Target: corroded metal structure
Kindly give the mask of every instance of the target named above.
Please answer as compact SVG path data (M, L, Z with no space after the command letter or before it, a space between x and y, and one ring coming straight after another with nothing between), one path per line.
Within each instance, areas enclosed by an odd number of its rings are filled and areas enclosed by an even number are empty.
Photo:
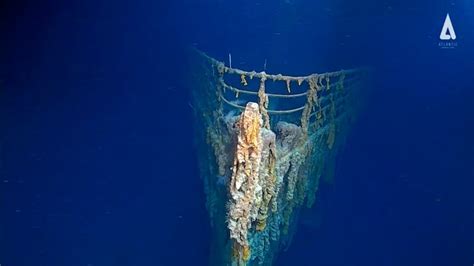
M310 207L314 204L321 178L330 179L334 171L335 155L344 142L349 127L357 113L365 86L366 71L358 69L303 76L272 75L264 72L246 71L230 67L198 51L194 51L191 57L192 75L191 82L196 120L197 144L201 174L207 199L207 206L212 227L211 265L271 265L280 249L288 245L295 230L298 213L301 207Z

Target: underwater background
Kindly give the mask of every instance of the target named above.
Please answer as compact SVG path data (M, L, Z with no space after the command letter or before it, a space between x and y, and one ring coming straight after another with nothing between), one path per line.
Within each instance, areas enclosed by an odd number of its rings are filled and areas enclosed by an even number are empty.
M57 266L208 265L210 228L202 182L199 177L190 97L192 88L186 81L189 69L186 48L195 47L224 62L231 52L234 67L261 70L266 59L267 72L299 75L365 66L372 69L371 94L338 159L334 184L321 186L315 211L303 213L291 246L279 256L276 265L474 265L474 72L474 2L469 0L447 1L328 1L277 0L229 1L84 1L10 1L1 3L0 109L0 265L5 266ZM446 49L439 47L439 35L448 12L457 34L456 48Z

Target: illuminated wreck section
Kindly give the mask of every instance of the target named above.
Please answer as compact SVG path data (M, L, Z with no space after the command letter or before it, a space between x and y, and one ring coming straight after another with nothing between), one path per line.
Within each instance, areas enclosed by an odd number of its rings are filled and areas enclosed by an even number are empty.
M343 143L349 126L357 112L365 77L365 70L348 70L297 77L245 71L228 66L200 52L195 52L192 57L192 74L193 108L196 114L197 143L201 175L204 181L204 186L212 229L211 265L271 265L280 250L289 244L296 228L298 213L301 207L311 208L315 201L320 180L331 180L334 170L335 156Z

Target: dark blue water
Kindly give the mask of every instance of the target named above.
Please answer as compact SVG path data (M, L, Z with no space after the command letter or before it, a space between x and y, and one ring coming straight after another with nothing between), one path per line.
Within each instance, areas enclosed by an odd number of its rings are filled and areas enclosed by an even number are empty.
M466 0L450 1L234 1L41 1L12 1L2 4L1 12L0 133L0 265L5 266L62 266L207 265L210 229L193 141L192 111L189 105L191 87L186 85L187 68L186 47L194 46L223 61L232 52L233 66L260 70L266 58L268 73L305 74L367 65L373 69L372 93L339 158L334 184L321 187L316 207L322 216L320 227L301 224L290 249L280 255L277 265L470 265L474 262L474 36L474 2ZM441 49L437 43L446 13L450 13L459 46L453 49Z

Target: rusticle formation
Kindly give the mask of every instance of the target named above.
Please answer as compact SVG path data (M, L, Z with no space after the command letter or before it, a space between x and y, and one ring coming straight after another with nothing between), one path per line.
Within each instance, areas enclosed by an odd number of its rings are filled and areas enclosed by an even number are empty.
M192 58L193 109L196 115L197 145L201 172L207 197L207 206L213 228L213 242L211 246L211 265L271 265L280 249L289 244L296 227L295 223L300 207L311 207L315 201L321 177L330 181L334 172L335 155L343 143L348 129L360 106L360 93L366 72L362 70L348 70L298 77L268 74L264 72L246 71L229 67L200 52L194 52Z

